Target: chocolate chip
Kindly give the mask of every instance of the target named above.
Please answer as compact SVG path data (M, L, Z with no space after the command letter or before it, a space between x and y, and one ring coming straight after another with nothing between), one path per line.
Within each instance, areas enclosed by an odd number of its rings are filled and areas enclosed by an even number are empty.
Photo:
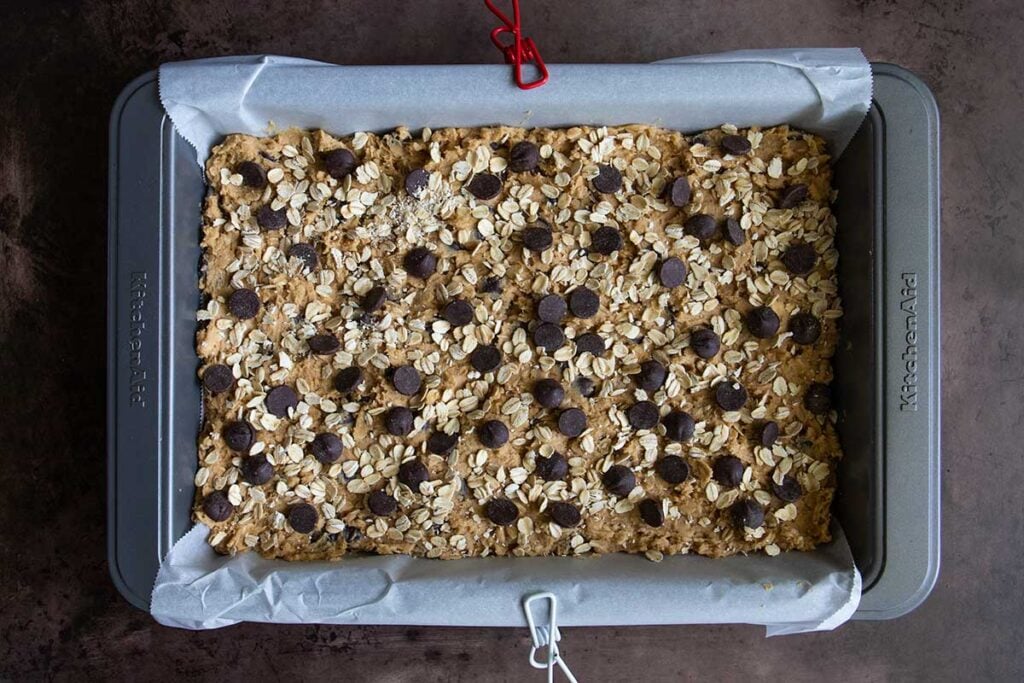
M810 272L814 269L817 259L817 254L813 246L804 242L795 242L789 246L783 254L781 259L789 272L796 275L804 275Z
M428 452L437 455L446 455L453 450L458 441L458 434L449 434L439 431L433 431L427 439L426 444Z
M537 252L541 252L545 251L551 247L553 243L553 237L550 228L545 224L537 223L527 227L523 230L522 237L524 248L531 251Z
M757 439L762 447L768 448L772 447L778 438L780 433L779 425L773 421L767 421L758 427Z
M477 437L481 444L488 448L493 449L499 448L508 442L509 438L509 431L507 427L501 420L493 419L482 423L477 429Z
M258 486L267 483L274 476L274 468L263 454L259 454L243 458L240 465L240 472L243 480L252 485Z
M623 239L619 230L612 226L602 226L593 232L591 236L591 251L604 255L609 255L622 248L623 244Z
M565 337L561 328L557 325L545 322L537 326L533 333L534 344L548 352L552 353L563 346L565 342Z
M265 405L268 412L280 418L284 418L288 417L289 410L293 410L298 405L298 397L295 391L290 387L285 385L281 385L270 389L265 398Z
M764 520L764 512L763 508L751 499L743 499L733 504L730 510L733 519L736 526L754 529L761 527Z
M543 297L537 302L536 309L536 314L538 319L544 322L553 323L559 323L565 316L567 312L567 305L565 301L561 296L554 294L550 294Z
M707 214L700 213L692 216L685 221L684 226L684 230L685 234L696 237L701 240L708 240L714 235L716 228L716 223L714 218Z
M388 296L386 288L378 285L373 287L365 293L361 301L361 307L367 313L373 313L382 308L386 303Z
M395 498L387 493L382 489L379 489L370 493L367 497L367 506L371 513L377 516L384 517L393 514L397 509L398 504Z
M472 367L480 373L485 373L490 372L498 368L501 364L502 357L500 352L494 345L479 345L470 353L470 362Z
M678 208L682 208L690 201L691 195L691 188L687 178L681 176L674 179L666 188L666 195L672 205Z
M598 313L600 306L600 300L598 294L594 291L584 286L578 286L569 295L569 308L574 316L581 318L588 318L592 317Z
M622 176L620 171L613 166L604 164L598 166L598 174L593 178L592 182L594 189L601 193L608 194L613 194L621 189L622 183Z
M649 360L641 363L639 371L634 377L638 385L647 392L651 393L656 391L664 385L667 377L667 370L663 364L655 360Z
M226 520L234 513L234 507L229 501L226 495L221 491L213 491L205 497L202 506L204 514L212 520L216 522L221 522Z
M725 227L724 232L726 241L727 241L735 246L741 246L745 241L745 234L739 222L733 218L727 218L725 222Z
M357 390L364 380L363 371L358 367L353 366L341 370L335 377L334 382L334 386L337 391L343 394L347 394Z
M721 485L727 488L734 488L740 485L742 481L744 470L744 465L738 458L732 455L725 455L717 458L712 465L712 472L715 480Z
M393 406L385 411L383 415L383 421L386 431L393 436L403 437L412 432L414 425L414 414L409 408L402 406Z
M227 447L232 450L238 452L247 452L251 446L255 436L253 428L246 422L240 421L233 421L227 423L223 428L221 434Z
M404 181L404 186L407 193L414 198L418 198L424 190L428 187L430 173L422 168L416 169L407 174Z
M486 517L493 523L499 526L508 526L516 522L519 516L519 512L517 506L510 500L506 498L495 498L486 502L483 507Z
M569 466L565 457L561 453L555 452L549 457L537 456L535 463L535 473L543 480L548 481L563 480L569 474Z
M804 405L806 409L815 414L819 415L823 415L829 412L831 405L831 391L828 385L820 383L812 383L808 388L804 398Z
M788 503L796 502L802 496L803 492L802 488L798 481L793 477L789 475L784 475L782 483L778 484L773 478L770 482L770 487L775 496Z
M323 160L327 173L337 180L341 180L355 171L358 165L358 161L352 152L344 148L328 151L323 154Z
M494 294L501 294L502 288L501 279L495 276L491 276L484 279L481 283L479 290L481 293Z
M668 288L673 288L678 287L684 284L687 274L687 268L685 262L676 257L670 257L661 261L657 268L657 276L662 285Z
M403 266L409 275L421 279L427 279L436 271L437 261L436 257L425 247L417 247L407 252L403 260Z
M585 414L581 409L575 408L570 408L561 412L558 419L558 427L560 432L564 435L570 438L575 438L581 435L587 429L587 419Z
M821 331L821 325L816 317L808 313L799 313L792 316L789 320L788 327L794 341L799 344L808 345L815 343L819 339Z
M443 318L454 327L462 327L472 322L474 315L473 306L466 301L461 299L454 299L445 306L442 313Z
M602 482L606 489L613 494L623 497L627 496L636 487L636 479L634 474L628 467L621 465L612 465L602 476Z
M264 188L267 183L267 178L266 171L258 164L252 161L242 161L236 166L235 170L242 178L242 184L247 187L258 189Z
M405 365L397 368L393 371L391 379L393 387L402 395L410 396L414 395L420 390L422 382L419 374L413 366L409 365Z
M398 472L398 480L407 486L415 492L419 492L419 487L421 483L428 481L429 477L429 472L422 462L414 459L405 462L400 465Z
M520 141L515 144L510 151L509 164L509 169L513 172L524 172L533 171L538 168L540 160L540 155L538 147L534 143L527 141Z
M241 320L254 318L259 312L261 305L258 295L251 289L242 288L233 291L228 300L228 307L230 312L237 318Z
M720 144L723 150L727 153L736 156L742 155L748 153L751 149L751 144L747 138L741 135L726 135L721 140Z
M335 335L328 333L313 335L308 340L308 345L311 352L317 355L330 355L336 352L340 347L340 343Z
M578 526L581 522L581 515L578 509L572 504L560 501L550 503L547 511L552 521L557 525L563 528L572 528Z
M330 464L336 462L341 456L343 451L343 447L341 439L333 433L324 432L317 435L313 440L310 447L311 452L317 460L324 464Z
M687 441L693 436L695 428L695 422L690 414L684 411L671 411L662 418L662 423L666 430L666 438L672 441L681 442Z
M715 400L718 406L725 412L740 410L745 404L748 398L747 390L737 382L727 381L722 381L715 387L714 392Z
M257 211L256 216L257 223L262 230L267 231L273 231L283 229L287 224L287 215L285 207L277 210L272 209L269 204L265 204Z
M216 364L207 367L203 373L202 379L204 387L212 394L217 394L222 393L230 389L234 383L234 378L232 370L229 366L222 364Z
M574 386L581 395L588 398L594 394L597 389L593 380L587 377L578 377L574 382Z
M655 470L661 479L670 484L675 485L685 482L689 477L690 473L690 469L686 461L679 456L673 455L668 455L656 461L655 466Z
M604 339L598 334L589 332L580 335L575 340L576 350L577 356L586 353L590 353L596 356L602 356L606 350Z
M745 317L745 323L748 330L755 337L764 339L772 337L777 333L780 325L780 320L777 314L769 306L760 306L752 309Z
M659 412L657 407L652 401L639 401L626 410L626 414L628 422L633 428L638 430L645 429L653 429L657 424L659 420Z
M665 520L661 502L657 500L648 498L641 501L638 505L638 509L642 520L651 527L661 527Z
M488 173L479 173L471 180L467 186L468 191L478 199L483 200L489 200L495 198L500 193L502 185L501 180L495 175Z
M703 359L709 359L717 355L720 349L720 340L718 336L712 329L704 327L699 327L690 332L690 345L696 355Z
M780 207L784 209L789 209L795 207L808 198L808 189L806 185L802 184L796 184L788 187L783 190L780 199Z
M311 532L315 529L318 519L318 513L315 507L307 503L297 503L288 508L287 515L287 519L293 530L299 533L306 534Z
M318 255L314 246L308 243L295 243L290 246L287 252L288 259L298 258L303 264L306 269L315 270L318 265Z
M540 405L545 408L554 408L559 406L564 399L564 390L558 381L546 378L536 382L533 387L533 395Z

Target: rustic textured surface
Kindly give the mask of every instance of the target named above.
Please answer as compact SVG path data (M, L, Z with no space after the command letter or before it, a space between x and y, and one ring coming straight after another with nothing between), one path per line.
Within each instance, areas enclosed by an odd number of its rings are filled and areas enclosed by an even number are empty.
M211 634L166 630L121 599L108 579L105 561L103 396L106 124L111 102L126 81L166 60L234 53L281 52L340 62L494 62L497 56L485 37L493 21L478 2L329 2L97 2L5 4L0 69L0 404L0 487L6 495L0 510L0 679L201 679L344 678L348 680L534 680L524 663L529 642L524 631L481 629L286 627L246 625ZM766 641L755 627L567 629L563 651L583 681L633 678L762 678L872 680L899 678L1018 680L1024 675L1018 644L1024 637L1020 616L1022 511L1020 442L1024 299L1024 243L1017 232L1024 195L1019 169L1022 53L1017 43L1024 17L1016 1L785 1L760 4L648 2L524 3L526 25L550 61L644 61L686 53L786 45L862 46L871 59L896 62L917 71L934 90L943 113L944 231L944 544L942 573L932 597L917 612L891 623L849 623L838 632Z

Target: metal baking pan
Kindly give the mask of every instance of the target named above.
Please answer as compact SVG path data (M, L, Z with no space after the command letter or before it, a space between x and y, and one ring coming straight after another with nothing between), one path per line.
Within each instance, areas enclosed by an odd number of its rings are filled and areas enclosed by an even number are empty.
M845 314L835 365L839 434L845 452L835 506L865 582L857 619L891 619L916 608L930 592L939 570L939 130L937 106L925 84L897 65L874 64L874 105L851 144L835 163L840 284ZM203 174L188 143L176 133L158 98L156 71L130 82L117 99L110 120L108 259L108 562L113 580L125 599L146 610L160 560L189 528L201 403L194 343Z

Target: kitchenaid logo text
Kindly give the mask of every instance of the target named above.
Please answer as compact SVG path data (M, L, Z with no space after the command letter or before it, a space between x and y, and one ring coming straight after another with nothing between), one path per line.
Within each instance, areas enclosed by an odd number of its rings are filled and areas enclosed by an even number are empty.
M906 272L901 274L902 282L900 308L904 315L904 325L905 335L902 356L901 354L903 376L900 388L900 410L915 412L918 407L918 322L917 307L918 303L917 286L918 277L916 272Z
M130 394L129 399L131 405L146 408L146 390L147 376L146 371L142 366L142 334L145 329L144 309L146 297L148 292L147 272L143 271L131 272L129 291L129 390Z

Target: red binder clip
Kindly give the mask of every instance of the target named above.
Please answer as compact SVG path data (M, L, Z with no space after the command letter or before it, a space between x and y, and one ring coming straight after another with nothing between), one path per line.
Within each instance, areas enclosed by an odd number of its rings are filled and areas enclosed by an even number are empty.
M503 53L506 63L513 65L515 82L520 89L528 90L545 84L548 80L548 73L547 68L533 40L529 37L523 38L521 32L519 0L512 0L513 14L513 22L497 8L491 0L483 0L488 9L502 21L504 25L494 28L490 34L491 39L495 46ZM522 78L522 65L531 63L539 70L539 77L531 82L524 82ZM505 33L512 33L513 41L509 44L503 44L500 36Z

